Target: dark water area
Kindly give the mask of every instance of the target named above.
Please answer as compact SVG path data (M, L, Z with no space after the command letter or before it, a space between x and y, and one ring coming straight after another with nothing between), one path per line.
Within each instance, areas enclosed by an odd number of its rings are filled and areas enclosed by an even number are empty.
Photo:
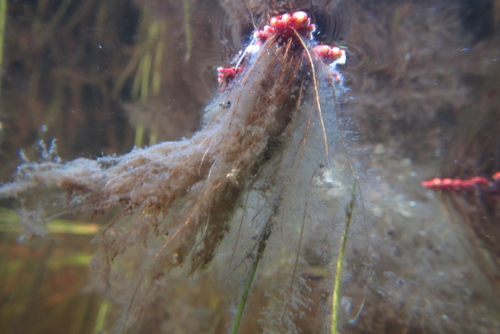
M76 0L0 1L0 40L4 39L0 62L0 245L0 327L4 333L500 333L500 173L500 50L500 0L382 0L301 0L291 1L223 0ZM298 29L288 35L275 29L264 38L254 34L281 14L305 11L316 28L310 37ZM332 45L345 53L346 62L331 66L313 50L316 44ZM219 66L237 70L234 78L221 77Z

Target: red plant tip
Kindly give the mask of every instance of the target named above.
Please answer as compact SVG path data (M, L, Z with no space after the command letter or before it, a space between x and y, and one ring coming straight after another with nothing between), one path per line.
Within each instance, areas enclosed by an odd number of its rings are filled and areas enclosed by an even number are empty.
M306 13L302 11L297 11L292 14L293 19L298 23L302 23L306 22L305 26L310 24L310 20L307 13Z
M311 34L315 29L315 25L312 24L308 14L302 11L298 11L291 13L287 13L280 15L273 16L269 21L269 25L264 26L262 29L256 32L255 36L259 41L264 42L273 34L278 34L280 38L286 39L293 37L298 33L300 35L310 39L311 38Z
M345 55L345 51L339 48L340 47L325 45L318 45L313 48L313 49L316 54L326 62L331 62L335 61L339 59Z
M242 67L219 67L218 69L217 67L218 75L218 81L220 86L220 90L223 91L227 88L228 85L242 69Z
M422 182L423 186L429 189L436 190L457 190L459 189L455 189L460 185L454 181L457 181L453 179L442 179L436 178L426 181Z
M493 182L483 177L475 177L466 180L456 179L452 179L448 178L442 179L437 178L422 182L422 185L427 188L432 190L455 191L468 190L472 190L475 188L479 188L484 189L493 185Z
M262 44L263 43L272 35L276 32L276 29L268 25L265 25L262 29L255 32L255 38L259 40Z
M500 172L496 172L492 177L493 179L497 184L500 183Z

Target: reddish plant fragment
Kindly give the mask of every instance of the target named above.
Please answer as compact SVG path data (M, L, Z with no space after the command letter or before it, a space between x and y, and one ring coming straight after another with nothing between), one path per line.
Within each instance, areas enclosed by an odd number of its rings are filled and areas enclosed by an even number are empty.
M218 73L218 82L220 87L220 91L224 91L227 87L228 85L242 69L242 67L220 67L217 69Z
M256 32L254 36L262 43L266 41L271 35L276 34L283 39L293 38L298 34L306 38L311 39L312 37L311 33L316 29L315 25L311 23L311 20L308 14L302 11L298 11L291 13L286 13L281 15L277 15L271 18L268 25L266 25L261 29Z
M314 46L313 50L320 59L325 63L329 65L330 74L333 79L333 83L337 85L343 83L343 78L341 74L335 69L337 64L345 64L346 58L346 51L336 46L333 46L321 44Z
M436 178L422 182L422 185L427 188L435 191L439 190L452 192L469 191L473 191L479 189L487 192L493 194L500 194L500 172L496 172L492 177L493 180L490 180L484 177L474 177L467 179Z
M329 63L336 61L345 56L345 52L340 48L336 46L332 46L320 44L320 45L315 46L313 49L316 53L324 62Z

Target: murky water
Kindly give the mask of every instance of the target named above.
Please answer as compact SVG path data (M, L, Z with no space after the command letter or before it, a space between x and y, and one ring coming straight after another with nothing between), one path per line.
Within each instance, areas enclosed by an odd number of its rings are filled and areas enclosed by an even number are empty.
M499 279L500 275L499 188L491 176L500 169L498 92L499 22L497 1L339 1L300 1L266 2L251 1L87 2L71 1L8 4L1 114L4 181L21 162L16 154L22 147L31 161L19 169L15 182L0 189L2 207L19 209L20 218L12 211L3 210L2 322L11 332L36 333L49 326L54 333L64 318L73 333L402 333L497 333L500 329ZM476 176L488 178L488 186L438 192L422 187L422 181L440 177L466 180ZM127 152L134 144L143 147L125 155L61 163L48 144L36 152L37 140L56 138L62 160ZM313 47L320 43L338 46L347 57L334 68ZM316 27L310 39L308 28L296 11L305 10ZM215 76L219 65L235 71L234 77ZM85 263L95 251L88 279L73 279L88 274ZM20 245L13 240L21 233L16 220L26 229ZM283 19L282 13L291 13L291 23L271 23ZM87 246L99 227L92 250ZM29 267L37 262L32 280Z

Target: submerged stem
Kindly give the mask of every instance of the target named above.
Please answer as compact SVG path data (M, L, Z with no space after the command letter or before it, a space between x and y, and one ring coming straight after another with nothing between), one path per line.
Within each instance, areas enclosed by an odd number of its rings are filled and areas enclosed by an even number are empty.
M3 46L5 38L6 22L7 5L7 1L5 0L0 0L0 93L1 91L1 80L2 76L3 54Z
M334 283L334 288L332 304L332 309L331 334L338 334L338 313L340 298L340 292L341 282L343 271L343 265L345 258L345 252L348 235L349 230L352 219L353 211L356 200L356 195L357 179L355 179L352 189L351 194L351 199L346 209L345 225L340 245L339 253L337 261L335 278Z
M241 321L245 306L248 299L250 289L257 269L259 263L264 253L266 247L266 243L270 236L272 231L272 224L268 223L264 230L259 242L256 256L251 268L250 272L244 287L244 291L238 306L236 316L231 329L230 334L234 334L238 333L239 326Z

